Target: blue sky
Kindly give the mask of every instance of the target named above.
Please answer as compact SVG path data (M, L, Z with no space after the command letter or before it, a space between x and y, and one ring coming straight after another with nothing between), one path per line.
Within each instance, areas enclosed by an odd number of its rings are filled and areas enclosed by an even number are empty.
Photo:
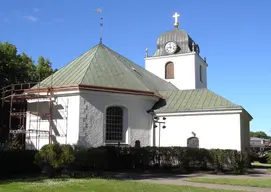
M224 1L211 0L201 1L191 1L175 0L167 1L157 0L139 1L117 0L106 0L96 1L92 0L68 1L63 1L48 0L44 1L32 0L1 0L0 13L0 42L7 41L16 45L19 51L25 52L36 60L41 55L50 58L54 68L60 68L73 59L97 44L99 40L99 15L94 11L102 5L104 20L103 43L138 64L144 66L144 60L145 48L149 48L150 53L154 53L157 37L163 32L173 29L173 20L172 16L176 10L181 16L179 20L180 26L200 45L202 57L206 56L208 64L208 88L213 91L246 108L254 118L251 124L251 130L263 130L271 134L270 112L271 106L270 96L271 92L271 63L270 59L271 31L271 1L267 0L257 1L232 0Z

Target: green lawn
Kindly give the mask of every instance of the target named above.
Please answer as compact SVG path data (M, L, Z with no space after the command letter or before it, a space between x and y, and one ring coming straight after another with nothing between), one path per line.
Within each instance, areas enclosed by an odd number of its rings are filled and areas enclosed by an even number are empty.
M77 179L79 180L73 179L69 179L65 180L43 180L36 182L12 182L4 184L0 184L0 192L22 192L20 191L27 192L223 192L233 192L233 191L209 189L203 188L198 188L185 186L163 185L159 185L140 182L124 181L107 180L99 179Z
M268 164L260 163L256 161L250 164L253 165L251 166L258 167L267 168L271 168L271 164Z
M260 187L262 187L271 188L271 177L270 179L266 179L248 178L227 178L190 178L186 180L190 182L206 183L219 184L242 186Z

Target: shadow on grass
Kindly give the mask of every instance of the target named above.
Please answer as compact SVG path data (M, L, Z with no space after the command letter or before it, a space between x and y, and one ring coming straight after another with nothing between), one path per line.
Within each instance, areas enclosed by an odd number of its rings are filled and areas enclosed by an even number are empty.
M217 173L212 171L190 172L182 173L178 172L148 171L128 171L118 172L96 171L87 171L89 172L83 171L73 172L71 176L65 175L60 177L52 178L64 182L72 179L89 179L93 178L106 179L111 179L123 181L128 180L161 180L165 179L170 180L176 180L185 179L207 175L231 176L237 176L239 175L249 177L264 177L264 175L269 174L271 179L271 175L269 172L257 169L249 169L246 174L235 174L231 172ZM33 175L18 175L10 177L0 177L0 184L7 184L16 182L41 183L45 182L45 180L49 178L40 174Z
M136 171L130 172L127 171L123 172L117 172L95 171L76 171L78 172L73 172L71 176L69 175L64 175L59 177L51 178L60 181L67 181L71 179L89 179L93 178L98 179L111 179L123 181L126 180L144 180L167 179L174 180L188 178L196 176L192 174L169 173L167 172L148 172L150 171L134 172ZM34 175L18 175L10 177L0 177L0 184L6 184L19 182L40 183L44 182L45 180L50 178L40 174L36 174Z

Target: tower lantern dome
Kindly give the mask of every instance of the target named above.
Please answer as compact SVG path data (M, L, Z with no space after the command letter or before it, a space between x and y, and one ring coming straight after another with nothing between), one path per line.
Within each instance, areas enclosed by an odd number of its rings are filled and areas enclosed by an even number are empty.
M183 30L178 28L179 26L178 17L181 16L177 13L176 12L173 16L175 20L174 25L174 29L166 32L160 35L157 40L157 49L154 55L155 56L159 56L168 55L169 53L166 48L166 45L170 42L176 47L170 54L175 53L173 54L186 53L195 52L199 54L200 50L199 51L199 47L187 33Z

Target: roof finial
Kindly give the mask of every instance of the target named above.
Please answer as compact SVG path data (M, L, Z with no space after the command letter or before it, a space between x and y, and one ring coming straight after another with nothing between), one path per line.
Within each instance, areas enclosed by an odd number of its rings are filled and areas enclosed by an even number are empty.
M174 13L173 18L175 18L175 21L174 26L177 30L179 25L178 18L180 16L176 11L175 14Z
M192 45L192 52L196 51L195 50L195 42L193 40Z
M101 17L100 20L100 44L102 44L102 35L103 21L103 17ZM100 8L99 8L95 11L98 13L102 13L102 9Z
M146 48L145 51L145 57L148 57L148 48Z

